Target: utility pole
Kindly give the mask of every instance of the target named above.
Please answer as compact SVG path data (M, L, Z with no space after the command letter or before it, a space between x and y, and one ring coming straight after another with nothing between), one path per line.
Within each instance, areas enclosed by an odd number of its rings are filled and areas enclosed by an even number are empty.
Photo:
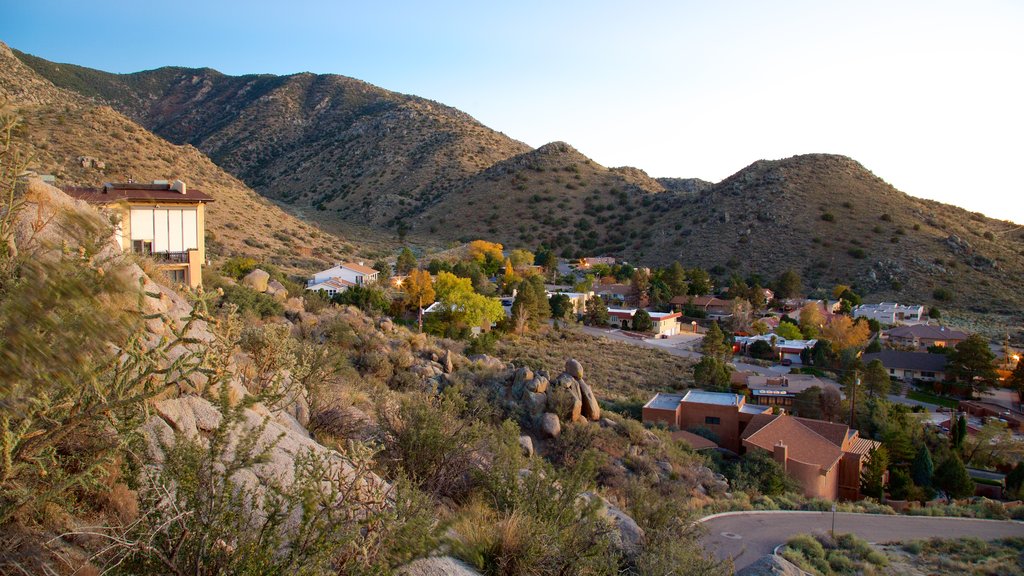
M850 406L850 429L857 429L855 420L856 416L855 410L856 402L856 394L860 384L859 370L854 369L854 379L851 391Z

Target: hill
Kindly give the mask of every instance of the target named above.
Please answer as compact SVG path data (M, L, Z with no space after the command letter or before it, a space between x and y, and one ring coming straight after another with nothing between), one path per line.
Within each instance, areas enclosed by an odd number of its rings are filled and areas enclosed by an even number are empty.
M30 169L43 174L54 174L59 185L95 186L107 181L120 181L130 177L138 181L180 178L193 188L205 191L216 199L209 206L207 222L208 250L212 257L244 254L271 262L289 271L303 271L319 267L328 262L358 253L368 255L378 246L364 242L356 244L326 233L286 213L215 164L192 145L176 146L157 136L110 107L54 85L21 63L4 44L0 44L0 97L21 119L19 134L27 149Z
M368 239L406 235L423 246L482 237L513 247L535 248L544 242L562 255L612 254L640 264L665 265L675 261L711 269L722 283L732 275L760 274L766 282L791 267L803 276L806 289L830 290L835 283L848 283L873 300L894 299L985 312L1020 313L1024 299L1014 288L1024 277L1023 242L1017 225L903 194L848 157L818 154L754 163L716 185L699 179L652 178L637 168L606 168L561 141L533 149L486 127L461 111L420 98L395 93L343 76L313 74L228 76L210 69L164 68L122 76L48 61L18 53L21 59L54 83L110 105L171 141L195 145L224 169L293 212L330 230L355 230Z

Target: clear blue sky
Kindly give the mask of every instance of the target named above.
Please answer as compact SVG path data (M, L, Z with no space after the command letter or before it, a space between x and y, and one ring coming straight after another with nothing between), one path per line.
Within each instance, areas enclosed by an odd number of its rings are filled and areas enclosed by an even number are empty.
M195 1L59 2L44 0L0 0L0 41L48 59L117 72L129 72L169 65L208 66L229 74L314 72L346 74L392 90L431 98L466 111L489 126L533 146L563 139L606 166L633 165L655 176L699 177L717 182L754 161L819 151L849 155L903 191L1024 223L1024 186L1018 172L1024 153L1024 1L832 1L637 2L635 6L610 1L426 2Z

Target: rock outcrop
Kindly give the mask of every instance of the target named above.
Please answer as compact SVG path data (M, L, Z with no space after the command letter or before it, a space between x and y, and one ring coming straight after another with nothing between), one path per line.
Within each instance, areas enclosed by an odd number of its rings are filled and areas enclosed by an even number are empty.
M270 274L264 270L256 268L249 273L242 279L242 284L260 293L267 292L269 286Z
M562 422L600 421L600 406L592 389L583 379L583 367L576 359L569 359L566 363L564 372L551 379L543 369L535 371L528 367L517 368L504 378L497 381L497 391L505 408L510 411L520 411L528 416L535 429L550 437L555 437L560 433Z
M478 572L470 566L459 560L448 556L438 556L419 559L397 569L396 574L403 576L480 576Z

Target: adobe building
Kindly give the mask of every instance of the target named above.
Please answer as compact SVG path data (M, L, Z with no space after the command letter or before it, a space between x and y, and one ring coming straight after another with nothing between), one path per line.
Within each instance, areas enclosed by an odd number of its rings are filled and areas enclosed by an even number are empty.
M104 205L120 214L120 224L114 233L123 251L130 251L153 258L171 281L195 288L202 284L201 266L205 261L205 205L214 199L208 195L188 188L180 179L172 182L156 181L151 184L133 183L105 183L102 188L63 188L65 194L92 204Z
M663 424L671 428L686 430L701 427L708 429L719 438L718 445L740 454L741 446L741 437L747 425L754 416L772 411L772 407L748 405L742 395L698 390L690 390L683 394L658 393L642 408L642 419L645 424Z
M804 495L811 498L854 500L860 499L860 474L871 453L881 443L860 437L857 430L851 430L847 425L784 415L763 414L754 417L746 428L741 442L746 450L765 450L783 467L787 474L801 485Z

